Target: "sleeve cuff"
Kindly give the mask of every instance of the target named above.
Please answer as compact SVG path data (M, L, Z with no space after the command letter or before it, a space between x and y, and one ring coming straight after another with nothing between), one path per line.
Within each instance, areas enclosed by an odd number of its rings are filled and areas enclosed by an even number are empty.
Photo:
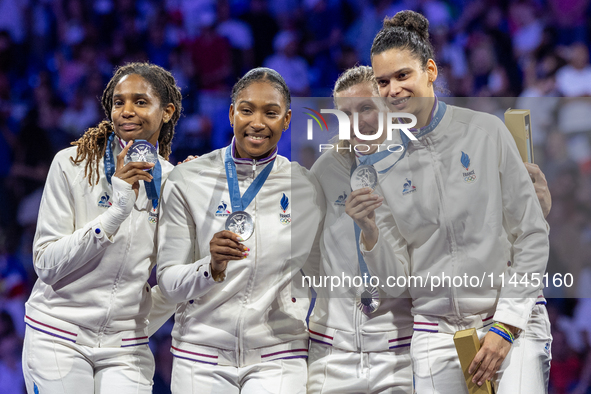
M494 314L493 321L510 325L522 330L526 328L528 320L529 320L529 316L525 317L512 312L506 311L498 311Z
M196 272L197 276L203 278L208 284L219 283L224 282L226 277L225 272L220 275L217 280L215 280L212 274L211 269L211 264L209 261L206 263L204 263L198 266Z
M367 250L363 241L364 239L364 234L362 231L359 241L359 247L361 252L363 256L370 255L378 250L378 247L381 242L382 237L381 233L378 228L378 238L375 244L371 250Z
M103 227L99 217L97 219L90 223L91 229L90 227L90 231L95 238L101 242L106 242L113 243L113 235L109 236L107 234L103 228Z

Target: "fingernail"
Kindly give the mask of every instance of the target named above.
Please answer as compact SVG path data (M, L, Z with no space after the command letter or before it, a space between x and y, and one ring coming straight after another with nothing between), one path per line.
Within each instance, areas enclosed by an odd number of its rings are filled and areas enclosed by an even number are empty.
M483 383L482 382L478 382L478 386L482 386Z
M250 251L250 248L249 248L245 246L243 247L245 251Z
M244 241L242 237L238 236L237 239L239 242L243 242Z

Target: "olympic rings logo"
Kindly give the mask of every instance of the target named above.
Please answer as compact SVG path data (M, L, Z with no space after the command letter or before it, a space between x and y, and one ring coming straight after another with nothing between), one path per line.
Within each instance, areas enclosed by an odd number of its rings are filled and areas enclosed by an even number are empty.
M290 223L291 222L291 218L281 218L280 221L282 224L286 225Z
M471 183L475 181L476 179L476 175L472 175L464 177L464 181L468 183Z
M149 223L154 224L158 223L157 222L157 219L154 217L150 216L148 219Z

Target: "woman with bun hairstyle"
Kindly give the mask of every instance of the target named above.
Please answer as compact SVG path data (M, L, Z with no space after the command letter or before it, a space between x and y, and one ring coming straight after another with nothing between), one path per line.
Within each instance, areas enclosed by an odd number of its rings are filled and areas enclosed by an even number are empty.
M175 316L172 351L174 358L172 382L172 393L306 393L308 338L306 316L309 306L309 289L302 286L302 269L308 259L318 259L317 246L325 204L315 178L299 165L278 154L277 145L291 118L289 89L277 71L258 67L248 72L233 87L229 117L235 135L230 145L178 166L171 174L164 188L162 200L163 212L159 222L158 283L169 302L179 304Z
M393 393L404 394L412 392L412 373L410 355L410 343L413 331L413 323L410 300L407 292L398 298L386 294L378 288L380 303L376 310L372 311L362 307L358 294L361 289L347 285L334 289L318 286L316 302L309 323L310 341L308 393L313 394L346 393ZM349 214L356 217L361 212L351 211L351 171L358 166L371 162L378 171L390 167L400 155L397 142L385 140L386 132L373 141L362 140L355 136L351 125L351 139L339 141L338 149L326 150L311 169L322 187L326 202L326 210L321 247L320 277L363 277L363 264L358 255L355 224ZM333 92L335 107L346 114L353 124L353 113L358 113L358 129L365 135L375 134L379 127L379 117L388 111L384 101L379 95L371 67L358 66L346 70L336 81ZM408 264L408 253L397 245L399 234L388 234L390 242L380 244L386 248L393 244L399 260ZM388 209L382 206L383 194L379 185L368 207L361 206L361 210ZM406 276L409 272L401 265L399 275Z
M28 393L73 393L80 394L103 393L151 393L155 361L148 346L148 321L152 318L160 324L172 313L157 288L151 289L147 281L156 260L155 236L160 186L173 167L168 161L175 125L180 117L182 96L173 76L161 67L146 63L131 63L117 69L103 93L102 105L108 119L87 130L80 139L72 143L73 147L60 151L53 160L47 179L40 208L34 244L34 268L39 277L26 304L26 329L23 352L23 370ZM132 143L139 140L158 148L157 162L124 162ZM161 316L149 316L153 299Z
M418 121L413 131L416 142L404 137L406 148L403 159L390 168L380 181L384 197L410 257L410 276L428 281L434 277L490 276L494 283L476 287L451 285L450 280L439 286L417 285L410 287L414 328L411 350L415 388L418 393L468 393L453 340L455 332L470 328L476 328L482 346L468 369L474 383L480 385L491 379L501 393L539 393L547 391L551 335L540 284L534 285L531 280L544 274L548 257L548 230L534 187L518 153L511 134L496 116L447 105L436 98L433 85L437 77L437 67L428 35L428 21L419 13L404 11L385 21L372 46L372 64L380 95L386 99L391 112L413 113ZM378 212L377 224L362 227L361 248L372 274L386 279L395 264L383 264L396 258L376 260L368 252L377 247L383 238L380 233L387 230ZM351 194L354 206L368 200L369 193L361 191ZM507 284L511 277L516 285Z

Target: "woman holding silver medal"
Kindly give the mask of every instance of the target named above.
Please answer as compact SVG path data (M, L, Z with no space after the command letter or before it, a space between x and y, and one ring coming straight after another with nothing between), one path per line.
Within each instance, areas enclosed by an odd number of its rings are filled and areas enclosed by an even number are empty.
M310 169L317 178L325 194L327 213L324 221L320 276L345 276L365 278L366 283L357 288L347 285L333 290L322 287L317 288L317 299L309 322L310 344L308 393L391 393L406 394L412 392L412 372L409 348L413 330L410 297L403 287L396 299L371 285L367 267L357 247L360 228L349 215L363 217L383 204L383 198L374 193L367 207L352 205L350 195L363 188L383 194L377 182L377 171L390 167L401 155L399 142L386 140L387 134L384 129L386 108L384 100L380 98L371 67L359 66L345 71L335 83L333 95L336 108L346 114L351 122L351 139L338 141L338 149L327 150ZM398 257L398 275L407 276L408 253L398 245L399 234L387 234L389 242L380 243L382 247L391 247ZM354 113L358 115L358 131L363 135L372 135L382 130L381 136L375 140L364 140L354 134Z
M448 276L484 273L519 275L543 275L548 257L547 227L534 189L509 132L499 119L491 115L446 105L435 97L433 87L438 72L428 38L428 21L420 14L404 11L385 21L372 46L372 63L381 96L386 97L391 110L416 114L419 127L414 131L418 141L406 144L405 158L388 170L380 181L389 212L383 215L379 211L377 225L368 219L362 227L363 232L361 249L372 272L383 279L392 274L391 265L382 263L397 257L379 261L366 252L379 246L381 233L390 227L381 220L392 215L410 257L410 275L423 278L444 273ZM412 297L415 326L411 349L415 387L417 393L468 393L452 337L457 330L476 328L483 345L469 368L474 383L481 385L487 380L493 380L499 393L541 393L547 390L551 338L543 297L539 288L531 286L503 287L496 279L493 288L416 287L408 288ZM350 194L356 205L374 199L367 191Z
M26 331L23 352L23 369L28 393L151 393L154 360L148 345L148 318L152 332L172 314L173 306L166 304L157 287L150 289L147 281L155 262L155 235L160 185L174 166L167 162L175 125L181 113L181 93L172 75L161 67L146 63L132 63L117 69L103 93L102 104L108 119L90 129L70 148L63 150L56 155L49 172L40 208L34 244L34 266L39 277L26 305ZM132 156L143 161L133 163Z
M163 293L172 303L180 303L175 316L172 351L174 358L171 392L231 393L306 393L308 334L305 320L309 305L308 288L301 288L301 271L308 259L318 258L317 244L324 211L323 197L315 180L306 170L277 154L277 144L291 120L290 93L283 79L275 70L258 68L248 72L233 87L229 118L234 130L234 137L231 145L178 166L171 174L163 191L162 203L163 211L159 224L158 281Z

